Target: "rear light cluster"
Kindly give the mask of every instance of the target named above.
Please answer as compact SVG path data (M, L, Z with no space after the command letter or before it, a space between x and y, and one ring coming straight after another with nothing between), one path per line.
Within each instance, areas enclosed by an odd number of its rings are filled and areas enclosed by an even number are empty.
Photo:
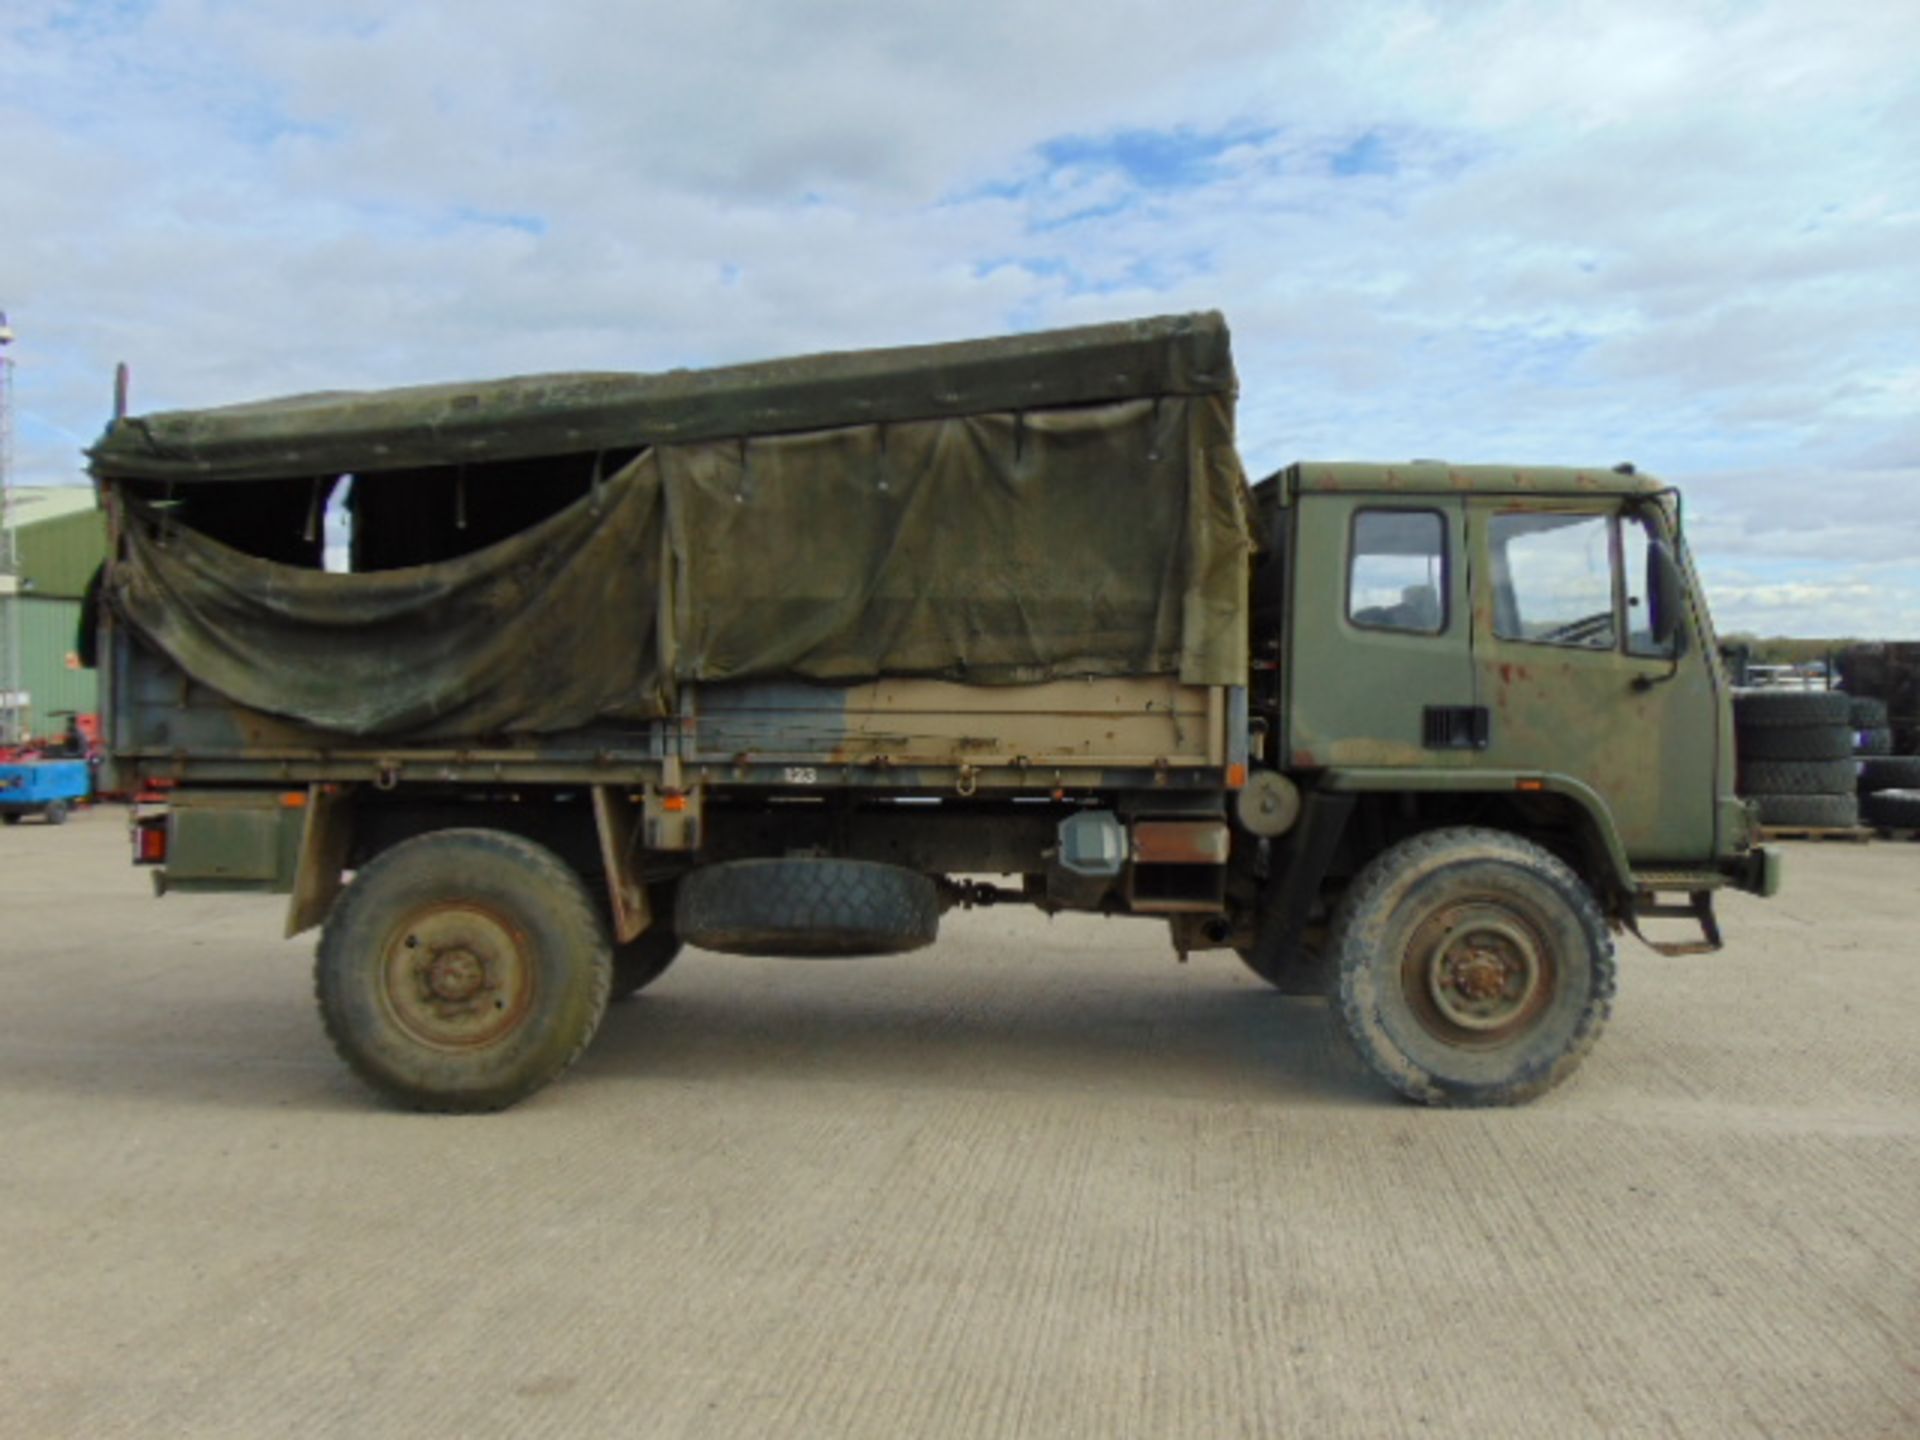
M168 843L168 822L165 814L137 819L134 828L134 863L141 865L161 865L166 862Z

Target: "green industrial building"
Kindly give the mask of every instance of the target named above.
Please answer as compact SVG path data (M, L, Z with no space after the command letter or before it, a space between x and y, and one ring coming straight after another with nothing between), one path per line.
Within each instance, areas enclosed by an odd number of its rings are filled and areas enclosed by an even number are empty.
M61 733L67 726L66 712L85 713L98 709L98 685L95 673L78 665L77 638L84 591L105 553L105 524L91 486L15 487L11 496L19 579L0 578L0 637L18 634L20 687L26 733L39 736ZM7 689L7 678L0 675L0 689Z

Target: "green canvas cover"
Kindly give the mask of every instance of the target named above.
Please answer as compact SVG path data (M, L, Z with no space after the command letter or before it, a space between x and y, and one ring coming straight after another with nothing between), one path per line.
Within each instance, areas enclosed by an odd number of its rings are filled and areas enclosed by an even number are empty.
M655 614L662 583L662 522L657 467L649 454L607 484L597 513L592 500L573 505L524 533L468 556L436 564L352 576L275 563L232 550L135 501L129 506L124 553L108 574L107 595L117 614L194 678L243 705L349 736L431 738L563 731L600 719L641 719L666 713Z
M1219 313L1209 312L955 343L816 355L734 366L653 374L562 374L362 392L336 392L115 420L88 454L99 478L244 481L534 457L1007 410L1039 409L1152 395L1230 394L1235 386L1227 327Z
M126 496L126 543L108 584L113 605L132 627L197 679L245 705L349 736L423 739L545 733L670 713L677 684L779 678L848 683L901 675L1000 685L1084 676L1172 674L1191 684L1245 684L1249 537L1245 483L1233 448L1231 366L1217 316L1155 323L1168 352L1182 351L1204 329L1218 340L1216 388L1193 394L1161 391L1051 407L1014 407L652 443L596 491L522 534L455 560L359 575L329 574L248 556L171 521L163 508ZM1026 337L1008 362L1016 376L1043 383L1040 337ZM1143 367L1156 387L1193 369L1171 362ZM979 372L981 390L1019 385Z

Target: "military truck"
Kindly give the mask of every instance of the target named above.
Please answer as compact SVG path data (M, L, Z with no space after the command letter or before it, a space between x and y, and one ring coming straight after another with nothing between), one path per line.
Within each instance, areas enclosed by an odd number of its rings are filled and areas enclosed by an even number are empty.
M1161 921L1179 955L1229 950L1283 991L1325 993L1363 1059L1400 1094L1432 1104L1517 1103L1563 1080L1596 1040L1615 994L1614 933L1675 916L1698 928L1655 946L1674 954L1718 946L1713 897L1725 887L1772 894L1779 872L1736 794L1728 691L1672 489L1631 469L1301 462L1248 486L1233 442L1235 379L1226 324L1212 313L980 341L651 375L585 374L353 393L115 419L90 455L112 536L94 636L117 789L172 788L133 828L159 892L284 892L289 936L320 926L315 981L324 1028L353 1070L402 1105L456 1111L504 1108L553 1080L584 1050L608 1004L653 982L683 949L800 957L900 954L929 944L952 910L1005 903Z

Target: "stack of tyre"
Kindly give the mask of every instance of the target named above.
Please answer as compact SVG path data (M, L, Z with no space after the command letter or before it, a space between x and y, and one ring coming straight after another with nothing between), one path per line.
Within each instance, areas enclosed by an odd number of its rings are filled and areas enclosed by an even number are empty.
M1849 720L1854 733L1854 753L1861 757L1886 757L1893 753L1892 733L1888 707L1885 701L1868 697L1849 697Z
M1856 732L1858 802L1863 821L1880 829L1920 830L1920 756L1892 754L1892 734L1886 702L1863 697L1853 699L1851 720Z
M1760 823L1775 828L1838 829L1859 825L1852 698L1838 691L1748 690L1734 696L1740 792L1758 804Z

